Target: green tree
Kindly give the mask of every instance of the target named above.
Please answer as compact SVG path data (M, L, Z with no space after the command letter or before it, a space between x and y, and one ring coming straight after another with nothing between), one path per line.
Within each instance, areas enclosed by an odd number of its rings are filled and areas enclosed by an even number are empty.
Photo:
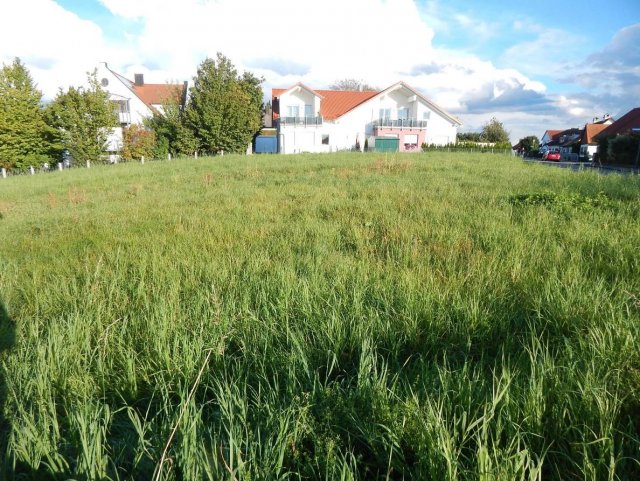
M118 126L118 117L106 91L101 88L95 71L88 75L88 85L84 87L71 87L65 92L61 89L55 99L48 107L47 117L53 127L57 128L60 133L62 146L68 151L72 158L79 161L100 159L104 157L107 140L113 128Z
M520 139L518 143L524 151L524 152L528 153L538 151L540 144L538 137L534 135L535 136L528 136Z
M31 165L39 165L48 160L50 130L44 119L42 104L42 94L36 87L27 69L17 57L10 65L3 65L0 71L0 163L3 167L11 169L24 169Z
M148 159L153 156L156 142L154 131L137 124L133 124L123 129L123 138L122 159L127 161L130 160L139 159L143 156Z
M152 117L145 120L145 126L154 131L156 140L155 145L154 156L163 158L169 153L175 156L180 155L192 155L198 148L198 142L186 120L185 111L180 107L179 100L180 96L178 92L167 99L163 106L162 112L155 111Z
M200 148L208 152L215 153L222 150L226 152L244 152L261 125L262 99L261 80L247 72L242 76L238 76L236 69L228 58L218 52L216 59L207 58L200 64L193 86L190 90L190 101L185 112L188 125L198 141Z
M483 125L481 133L481 137L482 141L486 142L499 143L509 143L509 133L505 129L502 123L494 117L491 120Z
M457 138L457 142L480 142L482 141L481 137L481 133L475 132L464 132L462 133L458 133Z
M378 90L377 88L367 83L363 80L361 80L350 78L343 79L337 80L334 83L330 85L329 89L332 90L357 91L367 91Z

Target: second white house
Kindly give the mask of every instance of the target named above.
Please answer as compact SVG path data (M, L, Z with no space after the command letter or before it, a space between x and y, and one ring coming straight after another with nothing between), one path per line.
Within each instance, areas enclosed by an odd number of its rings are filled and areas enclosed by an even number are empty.
M399 82L381 91L358 91L316 90L299 83L289 88L272 90L273 121L278 133L278 151L282 153L315 152L328 152L340 150L362 150L366 147L380 151L410 151L419 150L422 144L445 145L456 141L457 129L462 125L459 120L403 82Z

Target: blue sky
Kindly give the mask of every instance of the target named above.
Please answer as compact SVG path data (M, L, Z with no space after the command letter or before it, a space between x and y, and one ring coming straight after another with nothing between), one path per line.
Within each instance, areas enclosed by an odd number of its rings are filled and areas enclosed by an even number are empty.
M239 69L248 69L265 78L265 92L301 81L319 89L342 77L358 78L382 88L403 79L463 121L463 131L473 131L494 116L504 123L514 142L526 135L541 135L547 129L578 127L605 112L617 116L640 104L640 2L636 0L515 2L511 1L411 0L326 0L322 3L299 0L59 0L23 0L6 5L3 26L0 30L0 62L8 63L17 55L25 62L46 98L53 98L58 88L81 84L98 62L107 61L111 68L129 77L140 71L148 82L191 80L201 60L219 51L230 57Z

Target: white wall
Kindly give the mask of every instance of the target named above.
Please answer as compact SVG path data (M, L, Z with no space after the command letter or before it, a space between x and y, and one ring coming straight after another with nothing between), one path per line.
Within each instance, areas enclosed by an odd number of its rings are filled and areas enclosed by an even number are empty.
M97 70L97 79L99 83L106 78L108 82L107 86L102 88L109 93L112 100L120 100L125 99L129 100L129 106L131 123L141 124L144 118L150 117L152 113L148 106L143 102L116 76L106 67L104 63L99 63Z
M320 109L320 103L321 99L316 95L301 87L296 87L282 94L279 100L279 110L281 118L289 116L288 112L290 106L298 106L299 116L304 117L305 115L305 105L312 105L312 116L316 116L319 115Z
M398 108L409 108L409 118L423 121L423 112L429 112L426 134L426 142L439 145L455 142L458 125L443 117L420 98L407 89L402 87L390 92L370 99L334 121L325 120L321 126L301 126L285 125L280 127L280 147L282 153L315 152L323 152L354 149L357 140L362 150L366 139L374 135L373 122L379 119L380 108L390 108L390 119L397 119ZM304 116L304 105L313 102L318 102L317 108L319 112L319 98L301 87L281 95L280 100L280 117L286 117L288 105L298 105L300 109L300 116ZM329 135L329 145L322 145L322 135Z

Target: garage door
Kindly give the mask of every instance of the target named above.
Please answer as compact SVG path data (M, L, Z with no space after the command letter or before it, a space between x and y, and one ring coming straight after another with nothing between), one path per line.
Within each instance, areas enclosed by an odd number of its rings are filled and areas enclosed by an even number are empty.
M380 152L397 152L399 149L399 138L375 138L375 151Z

